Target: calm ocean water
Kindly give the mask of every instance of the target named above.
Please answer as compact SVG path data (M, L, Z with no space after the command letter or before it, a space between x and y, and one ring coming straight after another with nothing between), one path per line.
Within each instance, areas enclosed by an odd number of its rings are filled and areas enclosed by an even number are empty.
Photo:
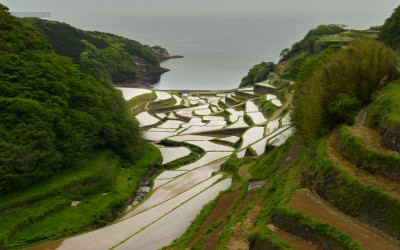
M235 14L206 13L186 14L179 13L159 14L143 13L137 14L95 13L52 13L54 20L61 21L86 30L95 30L117 34L139 41L144 44L164 46L171 54L183 54L184 58L165 61L161 65L172 70L163 75L160 82L154 86L158 89L228 89L237 87L241 80L252 66L263 61L269 61L278 62L280 50L290 46L304 37L308 30L322 24L336 23L349 25L350 28L364 28L382 24L390 12L358 12L340 11L330 12L326 11L308 12L239 13Z

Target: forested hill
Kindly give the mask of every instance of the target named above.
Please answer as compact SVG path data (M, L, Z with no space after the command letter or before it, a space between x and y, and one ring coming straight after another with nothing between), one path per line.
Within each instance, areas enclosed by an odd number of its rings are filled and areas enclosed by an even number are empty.
M94 76L98 79L106 80L115 83L138 82L153 83L167 70L160 67L160 59L159 55L153 52L158 52L159 48L164 49L158 46L151 48L136 41L112 34L99 32L90 32L75 28L65 23L34 18L23 18L26 22L41 29L56 53L60 55L69 57L79 64L81 70Z
M92 150L96 148L104 148L111 149L126 160L132 162L140 156L143 143L139 131L136 120L126 110L125 103L120 93L104 80L99 80L90 75L80 71L80 66L71 59L57 54L52 51L52 47L40 30L9 14L8 8L0 4L0 194L26 187L34 183L49 177L58 170L72 167L75 161L85 156ZM109 46L110 52L118 48ZM92 38L95 42L104 40ZM158 63L156 58L153 63Z

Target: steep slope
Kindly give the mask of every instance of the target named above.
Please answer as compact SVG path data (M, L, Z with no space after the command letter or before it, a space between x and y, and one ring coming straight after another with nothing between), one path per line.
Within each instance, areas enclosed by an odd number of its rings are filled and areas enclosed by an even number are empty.
M0 13L2 28L0 32L1 46L0 51L2 59L0 63L0 148L1 170L0 193L9 192L16 189L26 187L33 183L48 177L58 170L71 167L74 161L84 156L93 149L99 147L110 148L127 160L132 162L140 156L143 141L140 137L137 123L126 109L125 103L119 92L106 83L98 81L91 76L80 72L77 65L67 58L51 52L50 46L39 30L10 15L5 7L1 5Z
M79 64L82 71L91 74L97 78L120 84L127 83L153 83L158 81L161 74L168 70L159 66L161 60L171 57L166 50L158 46L153 48L143 45L136 41L108 33L84 31L73 27L68 24L36 18L25 18L24 20L28 22L32 25L41 29L57 54L69 57Z

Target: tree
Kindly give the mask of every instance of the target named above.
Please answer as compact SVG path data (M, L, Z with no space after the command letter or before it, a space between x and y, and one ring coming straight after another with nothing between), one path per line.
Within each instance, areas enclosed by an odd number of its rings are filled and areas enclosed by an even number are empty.
M379 35L380 40L394 49L399 50L400 48L400 6L393 11L392 16L387 19L386 20L384 24L381 28Z

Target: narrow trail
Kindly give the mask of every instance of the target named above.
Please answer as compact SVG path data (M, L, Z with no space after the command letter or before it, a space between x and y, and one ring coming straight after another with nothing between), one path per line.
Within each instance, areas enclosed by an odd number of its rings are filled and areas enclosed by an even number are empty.
M232 218L244 208L249 201L250 197L255 193L253 191L249 191L244 198L235 209L234 213L228 218L221 222L217 227L213 229L211 233L207 234L204 238L204 243L202 247L202 249L207 250L211 250L218 249L219 238L224 227L229 223L231 218Z
M253 222L256 216L260 213L261 209L261 207L257 205L253 205L250 209L236 224L231 227L232 233L231 239L229 240L228 244L227 249L238 250L245 250L249 249L250 244L248 240L249 233L254 227L254 226Z
M334 226L349 236L361 246L365 249L383 249L387 250L396 249L396 250L400 249L400 243L394 240L382 232L342 213L331 207L324 201L310 191L305 189L298 189L295 193L291 200L287 206L292 210L300 212L309 217Z
M301 140L297 139L294 141L293 141L291 145L287 156L283 164L278 168L277 172L280 172L287 168L294 160L296 160L300 153L303 144Z
M398 152L387 149L381 146L380 142L380 135L376 130L363 126L354 126L350 127L347 127L349 133L357 140L361 142L366 146L375 151L378 152L386 154L390 154L395 156L400 157L400 153Z
M280 229L274 225L269 223L268 227L276 237L289 245L293 248L297 250L316 250L321 248L317 245L316 245L311 242L305 241L304 239L300 238Z
M281 114L285 108L286 108L292 103L293 99L293 93L289 93L288 98L288 99L283 106L272 115L268 120L269 121L267 122L272 121L278 118Z
M368 172L361 169L357 167L348 160L339 152L338 147L338 133L333 133L326 139L326 152L328 157L334 164L338 166L345 171L354 178L361 182L378 188L384 192L397 198L400 199L400 183L389 180L381 176L373 175Z

